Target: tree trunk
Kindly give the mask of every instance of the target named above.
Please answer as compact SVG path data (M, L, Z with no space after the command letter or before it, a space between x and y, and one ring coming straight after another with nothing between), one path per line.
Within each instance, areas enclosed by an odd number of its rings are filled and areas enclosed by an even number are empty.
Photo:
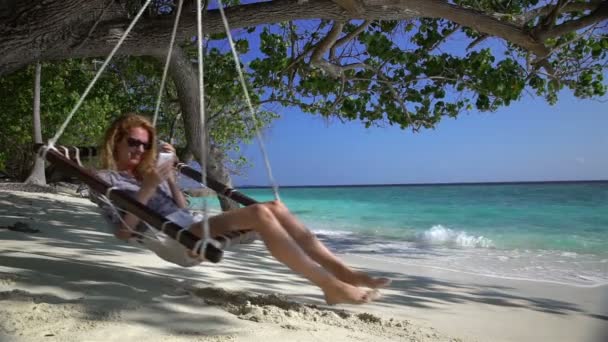
M207 162L207 171L209 176L222 183L232 188L232 182L228 171L225 166L226 156L225 152L219 147L212 145L210 147L209 156ZM239 204L232 200L223 196L217 196L223 211L233 210L239 208Z
M34 143L42 143L40 111L40 93L41 63L37 63L35 72L34 87L33 110L33 131ZM26 180L25 183L31 184L46 185L45 168L45 163L43 158L42 158L36 153L34 166L29 176Z
M197 70L193 67L192 63L186 54L180 47L176 46L173 51L169 70L169 74L173 80L175 84L182 112L186 136L189 148L192 152L197 160L201 157L201 147L199 143L201 135L206 134L200 122L199 105L199 96ZM231 181L228 170L224 167L224 153L220 148L214 148L209 154L209 144L207 144L207 151L203 151L208 155L206 168L208 175L225 184L231 185ZM223 211L238 208L238 204L220 197L220 203Z
M359 20L400 20L414 18L426 18L445 19L477 31L482 34L499 37L542 57L549 53L549 48L544 43L544 39L569 32L573 32L608 18L608 1L588 1L577 4L591 11L588 15L556 26L535 31L520 23L504 20L505 16L498 13L485 13L444 0L365 0L360 14L350 14L332 0L274 0L233 6L226 9L226 14L233 29L299 20L315 19L340 21ZM31 0L15 2L10 6L0 6L0 75L12 72L35 61L58 60L73 58L106 56L133 18L122 10L119 2L108 2L104 0ZM123 55L160 55L166 48L173 24L173 16L144 16L117 53ZM177 40L186 41L196 34L196 16L194 12L186 12L181 20ZM222 20L217 9L206 11L204 25L206 34L224 32Z

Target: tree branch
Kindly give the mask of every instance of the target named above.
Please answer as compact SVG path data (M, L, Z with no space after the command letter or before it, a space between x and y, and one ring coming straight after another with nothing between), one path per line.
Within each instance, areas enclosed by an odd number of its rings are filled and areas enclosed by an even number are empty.
M106 6L104 6L101 12L89 30L87 34L80 43L72 47L77 50L78 49L85 44L91 35L95 30L98 24L100 23L104 16L106 12L113 4L113 0L110 0Z
M439 40L425 51L428 53L429 53L436 49L436 48L440 45L448 38L453 34L461 28L459 27L461 26L457 25L452 29Z
M372 21L366 20L359 26L354 30L348 34L343 37L339 39L334 43L333 47L339 47L347 43L352 40L365 30L369 25Z
M483 34L477 38L466 47L466 50L470 50L489 37L488 35Z
M345 9L348 13L355 15L359 15L363 13L364 10L362 4L358 2L360 1L358 0L331 0L333 1L341 7Z
M329 32L327 34L317 45L314 49L310 59L311 63L314 64L318 63L321 59L324 53L334 45L338 38L341 33L345 23L336 21Z
M346 78L344 74L342 74L341 77L341 84L340 89L336 96L336 98L331 108L328 112L331 114L335 109L343 100L344 91L345 91ZM338 117L340 117L339 114Z
M546 56L550 50L543 43L543 39L573 31L606 18L607 1L602 2L590 15L558 25L547 33L535 37L522 27L476 10L453 4L448 0L365 0L364 13L357 15L349 14L331 0L310 0L304 3L297 0L275 0L232 6L225 10L233 29L297 20L318 19L345 22L352 19L375 20L399 20L422 17L447 20L476 30L481 34L499 37L539 56ZM99 23L85 45L76 50L72 46L77 45L90 27L84 23L93 23L95 19L74 18L73 13L80 12L92 3L87 0L45 0L47 5L22 11L30 20L15 19L11 26L0 23L0 74L8 73L37 60L61 60L69 58L96 57L107 55L113 47L108 38L111 30L124 29L131 19L123 18L106 19ZM151 18L142 18L118 53L137 56L162 54L170 37L174 19L170 15ZM188 41L196 31L196 13L186 13L182 19L177 39L181 41ZM207 10L205 18L205 32L211 34L225 31L218 10ZM66 20L66 13L70 13L70 20ZM18 5L26 8L28 4Z
M545 31L545 30L549 30L554 27L558 17L565 5L567 5L569 0L558 0L558 2L548 14L543 21L538 27L542 30Z
M544 41L545 40L551 38L557 37L565 34L571 32L581 29L587 26L592 25L600 21L608 19L608 1L604 1L593 11L589 15L582 17L578 19L568 21L556 26L549 30L539 32L537 35L537 39Z
M547 6L539 7L531 10L515 18L516 23L523 26L538 17L543 16L547 16L554 10L555 6L549 5ZM592 0L587 2L581 2L569 3L564 6L560 9L558 13L564 13L590 10L591 11L597 8L603 0Z

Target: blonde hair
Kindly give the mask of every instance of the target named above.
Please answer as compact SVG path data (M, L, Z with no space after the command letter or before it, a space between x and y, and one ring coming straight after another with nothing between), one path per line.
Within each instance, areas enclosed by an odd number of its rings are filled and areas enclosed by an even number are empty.
M101 147L101 168L111 170L117 170L116 161L116 150L117 146L124 137L128 135L130 129L140 127L146 129L149 134L149 141L151 148L144 151L141 161L134 172L136 178L141 179L146 174L154 168L156 160L157 148L155 140L155 129L147 118L141 115L134 113L127 113L115 120L106 132L103 143Z

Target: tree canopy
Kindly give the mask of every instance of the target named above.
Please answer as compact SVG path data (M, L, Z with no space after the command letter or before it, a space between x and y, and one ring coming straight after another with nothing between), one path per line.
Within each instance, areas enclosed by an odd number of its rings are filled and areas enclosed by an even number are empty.
M94 146L101 142L103 133L113 119L125 112L139 112L152 116L159 89L161 66L157 60L143 57L133 58L118 58L111 63L108 71L104 73L60 140L61 145ZM0 115L3 124L0 128L0 169L22 180L27 176L32 160L32 106L34 74L34 64L20 71L0 78L0 107L4 109ZM238 150L240 142L250 140L253 133L239 117L243 101L234 101L236 86L234 77L227 81L225 77L230 77L230 71L225 71L227 65L233 66L227 55L212 49L206 59L207 68L206 81L216 84L208 95L207 108L211 139L225 152ZM80 97L83 90L94 76L101 61L93 59L75 59L62 62L44 63L41 83L42 93L41 110L43 118L42 135L46 141L55 134ZM162 140L174 141L179 145L186 145L186 138L179 119L182 114L174 85L170 81L165 89L156 127ZM262 111L259 116L261 125L265 125L276 116L272 112ZM241 157L231 161L237 168L245 162Z
M241 39L242 49L247 51L247 41L255 38L260 40L258 55L249 65L250 78L256 87L269 89L262 101L298 106L307 111L324 115L336 115L345 119L359 119L368 124L384 121L414 128L431 127L443 116L455 116L463 109L492 110L519 98L524 90L528 89L554 103L560 89L568 87L579 97L601 96L607 91L602 77L606 66L608 1L588 0L520 0L514 1L478 0L396 0L313 0L304 2L293 0L245 3L231 1L226 14L233 28L246 30ZM0 28L0 73L9 73L34 61L101 56L107 54L142 2L129 0L103 1L66 0L65 1L31 1L9 2L3 10ZM166 49L176 1L156 0L119 53L127 55L162 55ZM224 39L218 11L210 3L205 12L205 32L215 39ZM194 1L187 1L178 39L188 42L195 32Z
M608 0L602 0L290 0L244 2L230 1L225 13L236 37L236 47L243 56L247 81L259 110L271 105L294 106L315 115L332 116L344 120L359 120L368 126L389 124L411 129L432 128L444 117L454 117L466 110L490 111L508 105L528 92L555 104L560 90L569 89L576 97L585 98L604 96L607 88L604 77L608 60ZM9 75L37 61L53 61L106 56L144 1L133 0L30 0L26 1L7 1L0 9L0 75ZM216 97L215 119L241 133L245 131L230 115L244 110L234 69L226 46L226 37L215 2L205 6L204 27L209 63L207 79L209 97ZM151 56L161 60L165 57L173 23L177 0L155 0L118 53L124 56ZM195 1L187 0L178 33L179 47L172 75L184 120L188 141L196 141L196 106L189 105L198 96L190 91L196 81L189 75L195 71L189 60L196 32ZM229 131L218 131L217 140Z

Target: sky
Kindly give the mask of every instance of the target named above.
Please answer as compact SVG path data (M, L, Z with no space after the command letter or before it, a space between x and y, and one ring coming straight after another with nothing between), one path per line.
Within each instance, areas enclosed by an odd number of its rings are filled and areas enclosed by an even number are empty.
M331 121L292 109L285 109L278 120L263 135L274 179L279 186L310 185L395 184L426 183L536 181L581 180L608 180L608 98L602 100L581 100L564 91L556 105L550 107L543 98L526 96L521 100L492 113L471 112L462 114L456 119L445 118L434 129L414 133L390 126L366 128L358 121L345 123L335 120ZM250 160L253 166L242 171L242 175L233 177L235 186L270 184L257 142L243 147L245 156Z
M282 116L262 133L275 183L280 186L436 183L595 180L608 180L608 95L600 100L576 99L569 90L563 90L556 105L550 106L544 98L526 94L518 101L493 113L472 111L459 115L457 119L445 118L434 129L417 132L405 131L396 126L366 128L358 120L344 123L336 119L328 121L322 117L304 113L294 108L287 108L278 113ZM255 141L250 145L241 146L252 167L241 170L242 174L233 176L234 185L270 186L270 180L258 145ZM439 50L456 55L465 54L463 47L471 40L461 35L454 35ZM506 50L503 41L487 39L478 48L490 47L497 57ZM257 35L248 36L252 52L260 49ZM241 56L241 61L246 62L254 56Z

